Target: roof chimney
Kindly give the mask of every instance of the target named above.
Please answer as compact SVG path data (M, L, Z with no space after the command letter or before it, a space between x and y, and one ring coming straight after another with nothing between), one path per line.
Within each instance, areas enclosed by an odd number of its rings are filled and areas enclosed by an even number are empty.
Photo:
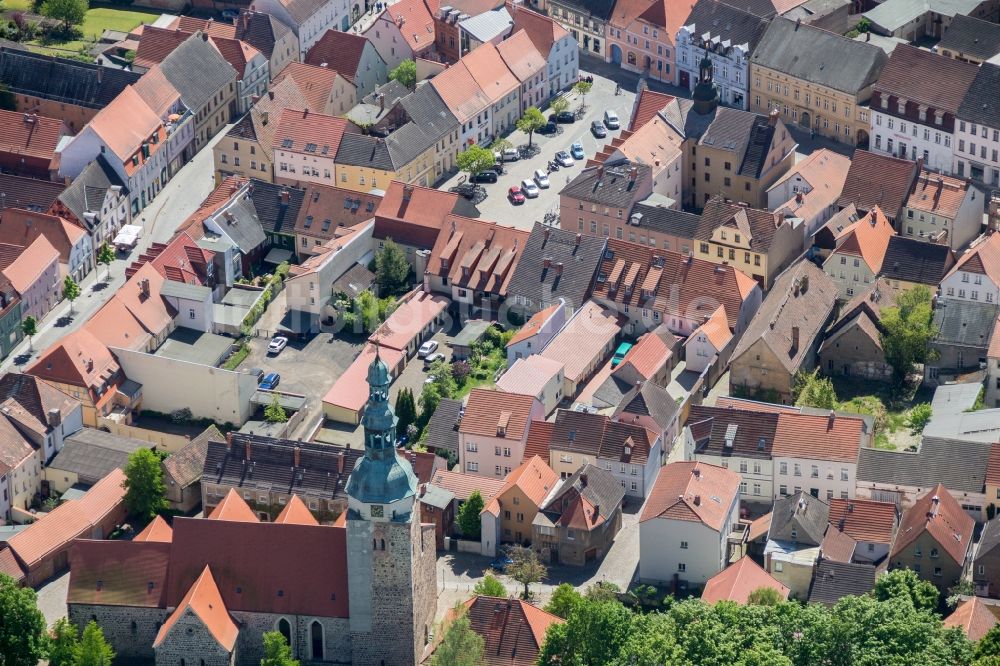
M581 244L582 240L582 235L581 233L577 233L575 239L575 245L578 246Z
M56 427L61 424L62 416L60 408L52 408L47 411L47 422L48 426L52 427Z
M795 197L796 203L802 204L804 197L803 193L800 191L796 193Z
M301 449L299 446L295 446L293 450L293 462L295 467L301 467Z
M206 33L208 32L203 32L201 36L202 36L203 41L207 42L209 37L210 36Z
M96 76L97 80L97 83L100 84L102 83L103 73L103 65L98 63Z
M629 180L632 184L637 180L638 174L638 168L634 165L629 172Z
M696 467L692 468L692 473L695 478L700 478L700 469Z
M411 200L413 192L413 186L409 184L403 184L403 190L402 199L404 202L408 202Z
M834 410L830 410L828 417L828 430L833 429L835 422L836 418L836 414Z
M543 246L546 244L549 238L551 229L547 226L543 228Z
M232 432L227 432L226 435L226 447L227 451L231 451L232 445Z
M695 506L700 506L701 502L701 496L699 495L695 495L694 498L694 502Z
M798 350L799 346L799 326L793 326L791 330L791 348L790 348L793 353Z
M307 118L309 113L309 109L307 108L306 107L303 111L303 118Z
M252 446L252 440L247 439L245 443L245 460L251 460Z
M603 179L605 171L603 164L597 167L597 179L599 180Z
M773 127L778 123L779 113L777 107L769 113L768 117L768 121L769 125Z
M290 192L286 189L282 189L280 193L280 202L283 207L285 207L289 205L290 196Z
M555 265L555 271L556 275L560 275L562 274L564 265L563 262L557 262Z
M588 483L588 477L586 473L584 473L579 476L581 488L586 488Z
M343 474L344 470L345 462L345 455L343 451L340 451L338 454L337 467L338 465L338 474Z

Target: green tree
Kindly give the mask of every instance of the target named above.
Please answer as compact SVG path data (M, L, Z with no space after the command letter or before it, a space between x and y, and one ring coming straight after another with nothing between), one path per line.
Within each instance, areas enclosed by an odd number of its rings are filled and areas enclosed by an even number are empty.
M837 408L838 400L832 382L829 378L819 377L818 368L810 372L801 371L795 375L793 391L797 396L795 404L799 406L804 406L832 410Z
M451 624L445 631L441 642L436 649L431 660L431 666L479 666L483 663L484 653L484 641L482 637L472 630L470 622L464 611L464 606L458 605L455 609L457 616Z
M33 350L33 336L37 334L37 321L34 316L29 315L22 320L21 325L22 333L29 339L29 350Z
M500 137L491 144L490 149L494 151L494 158L497 151L502 155L504 151L514 148L514 144L508 139L504 137Z
M103 632L97 623L92 620L85 628L78 644L74 661L74 666L111 666L115 656L115 652L110 644L106 641Z
M918 364L922 364L933 359L933 351L929 345L937 332L932 322L933 312L930 290L923 285L901 292L896 298L896 306L883 309L881 313L882 332L880 337L887 363L893 368L893 379L898 384L903 384Z
M473 589L473 593L479 596L502 597L508 597L507 591L503 584L491 573L486 573L484 577L477 583Z
M783 600L776 589L771 587L761 587L752 591L748 597L748 604L766 606L774 606Z
M401 434L408 434L409 430L409 426L415 422L417 417L416 404L412 389L407 387L400 390L397 396L395 406L395 412L398 420L397 427L397 432Z
M528 148L532 146L533 133L543 128L548 123L540 110L534 106L530 106L525 111L522 117L516 121L516 125L517 129L527 134L529 138Z
M561 583L554 591L549 602L543 609L566 620L571 614L583 601L583 597L571 583Z
M457 392L457 383L451 370L450 364L442 358L432 363L428 371L429 376L433 378L432 384L437 387L441 397L454 398Z
M126 478L122 485L126 491L124 502L131 515L141 520L150 520L160 511L166 509L168 505L165 496L165 487L160 459L154 452L146 448L139 448L130 454L124 471Z
M37 597L33 588L21 587L8 575L0 573L0 666L35 666L44 655L47 647L46 623L44 617L37 607Z
M541 666L554 666L558 664L589 665L605 665L617 661L631 634L634 614L617 601L607 601L585 600L574 610L565 624L551 624L537 662Z
M483 171L489 169L495 165L496 161L493 151L476 144L457 154L456 162L460 171L468 173L470 177L474 177Z
M299 661L294 659L289 645L283 634L274 630L273 632L265 632L263 635L264 657L261 661L261 666L299 666Z
M369 290L365 290L360 293L355 301L356 313L362 323L363 330L367 333L371 334L377 330L382 320L380 314L379 302L375 295Z
M417 80L416 68L414 59L405 59L398 65L389 72L388 77L391 80L397 81L410 90L414 90Z
M567 110L570 104L568 100L564 96L560 96L553 99L550 103L549 107L553 114L558 114Z
M85 0L45 0L41 7L41 14L46 17L62 22L65 29L82 24L89 8L89 3Z
M919 403L910 409L907 420L907 424L913 435L919 435L923 430L932 417L932 408L930 403Z
M420 406L420 414L418 419L418 423L421 428L425 427L429 421L437 407L442 397L440 390L435 384L431 383L424 386L420 394L419 400Z
M70 313L73 314L73 304L80 294L80 286L73 280L72 276L68 275L64 278L62 294L63 298L69 301L71 305Z
M49 644L48 655L49 666L73 666L79 640L77 627L66 618L60 618L53 627Z
M116 257L115 252L106 241L97 252L97 263L106 266L106 279L110 278L110 266Z
M506 567L505 574L523 586L522 598L526 600L531 596L529 587L531 583L541 582L547 576L547 569L539 560L535 551L528 547L520 545L514 545L506 547L506 553L512 562Z
M580 80L574 86L574 90L581 95L581 109L586 108L585 97L592 89L593 85L591 82Z
M902 599L909 602L916 611L932 611L937 608L939 600L939 593L935 586L929 582L920 579L914 571L909 569L896 569L880 575L877 579L873 593L875 598L882 601L893 599Z
M376 269L375 267L376 282L382 295L395 295L407 291L410 286L409 282L410 268L405 252L391 239L387 239L384 244L377 252L375 258Z
M271 423L284 423L288 421L288 416L280 402L279 395L274 393L270 402L264 409L264 417L266 422Z
M988 631L977 643L974 655L977 661L986 658L1000 658L1000 625L997 625Z
M481 522L480 515L484 507L484 500L479 490L474 490L466 501L459 507L457 518L459 528L464 536L470 539L475 540L479 539L481 534Z
M600 581L589 586L584 594L586 598L593 601L603 601L618 600L617 594L621 591L619 586L613 582L605 581Z

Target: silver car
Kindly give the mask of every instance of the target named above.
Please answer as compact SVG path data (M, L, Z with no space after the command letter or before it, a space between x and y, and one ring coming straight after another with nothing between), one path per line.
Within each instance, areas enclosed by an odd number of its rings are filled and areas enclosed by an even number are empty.
M550 187L550 183L549 178L547 174L544 170L540 169L536 169L534 173L533 178L535 182L539 188L545 189Z
M540 192L538 187L534 181L530 179L524 179L521 184L521 189L526 198L534 198L538 197Z

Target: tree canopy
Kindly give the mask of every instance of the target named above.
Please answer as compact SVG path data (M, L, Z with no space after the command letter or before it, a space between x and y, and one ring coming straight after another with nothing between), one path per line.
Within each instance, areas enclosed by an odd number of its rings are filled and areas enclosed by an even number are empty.
M481 522L480 515L484 507L484 500L479 490L474 490L466 501L459 507L457 518L458 526L464 536L470 539L476 540L480 538L481 532Z
M70 275L66 275L64 279L62 292L63 298L70 302L70 309L72 314L74 301L79 297L81 291L79 286Z
M74 666L111 666L115 657L115 652L105 638L102 629L93 619L85 628L78 644L74 661Z
M877 577L874 593L875 598L882 601L893 599L901 599L907 601L917 610L934 611L938 606L940 596L936 587L930 582L920 579L916 573L909 569L895 569Z
M464 612L464 606L458 605L455 610L458 616L445 631L441 642L436 649L431 660L431 666L479 666L483 663L484 651L484 641L482 637L472 630L470 621Z
M458 154L456 160L459 170L474 176L494 166L496 162L495 156L492 150L483 147L477 144L475 144Z
M376 253L375 257L376 271L375 269L376 281L382 295L392 295L404 292L409 288L409 281L410 267L404 251L391 239L387 239Z
M37 606L37 596L33 589L20 586L9 576L0 572L0 666L36 666L38 662L45 654L47 646L46 624L45 619Z
M473 593L480 596L501 597L508 597L507 590L500 580L496 578L493 574L488 573L473 587Z
M933 309L930 289L924 286L919 286L900 293L897 297L896 306L886 308L881 311L881 323L882 327L881 340L886 361L893 368L893 379L898 384L903 384L918 364L922 364L932 359L934 353L930 346L930 341L937 335L932 321Z
M525 111L522 117L516 121L516 125L517 129L527 134L529 138L528 146L532 146L533 133L544 127L547 123L546 119L540 110L534 106L530 106Z
M114 249L106 242L98 250L96 259L98 264L106 265L107 269L106 278L110 273L110 264L114 261L116 257Z
M299 666L299 661L294 659L292 653L290 646L284 636L280 632L275 631L263 633L264 658L261 661L261 666Z
M838 399L831 379L818 376L818 368L810 372L801 371L795 376L793 391L797 396L795 405L800 406L805 406L831 410L837 409Z
M577 590L575 586L569 583L561 583L554 591L549 602L543 609L566 620L572 612L582 601L583 597Z
M166 488L163 479L163 473L159 457L148 448L139 448L130 454L124 471L126 478L123 484L126 490L124 501L130 514L141 520L150 520L167 507L165 496Z
M405 59L398 65L389 72L388 77L391 80L397 81L412 91L416 84L416 70L415 61L411 59Z
M570 104L568 100L564 96L560 96L553 99L550 103L549 107L552 112L556 114L560 113L567 110Z
M530 599L530 584L543 581L547 574L547 569L538 559L537 555L533 549L519 545L507 546L506 554L512 561L506 568L505 573L511 578L523 586L522 598Z
M82 24L89 8L89 4L87 0L45 0L41 7L41 14L45 17L60 21L67 27Z
M52 629L48 652L49 666L73 666L79 641L78 628L66 618L59 618Z

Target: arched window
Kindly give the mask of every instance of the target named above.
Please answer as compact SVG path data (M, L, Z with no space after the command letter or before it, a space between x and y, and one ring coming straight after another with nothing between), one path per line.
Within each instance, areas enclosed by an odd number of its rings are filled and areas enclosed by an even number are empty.
M134 621L132 621L130 627L131 633L136 635L137 631L137 623Z
M310 626L311 653L313 660L322 660L324 656L323 626L317 621L313 621Z
M290 646L293 646L291 635L291 629L290 624L288 620L284 618L280 618L277 623L277 631L282 634Z
M184 658L181 658L179 664L180 662L180 666L186 666L186 662Z
M385 541L384 539L380 539L380 548L383 552L385 549Z

